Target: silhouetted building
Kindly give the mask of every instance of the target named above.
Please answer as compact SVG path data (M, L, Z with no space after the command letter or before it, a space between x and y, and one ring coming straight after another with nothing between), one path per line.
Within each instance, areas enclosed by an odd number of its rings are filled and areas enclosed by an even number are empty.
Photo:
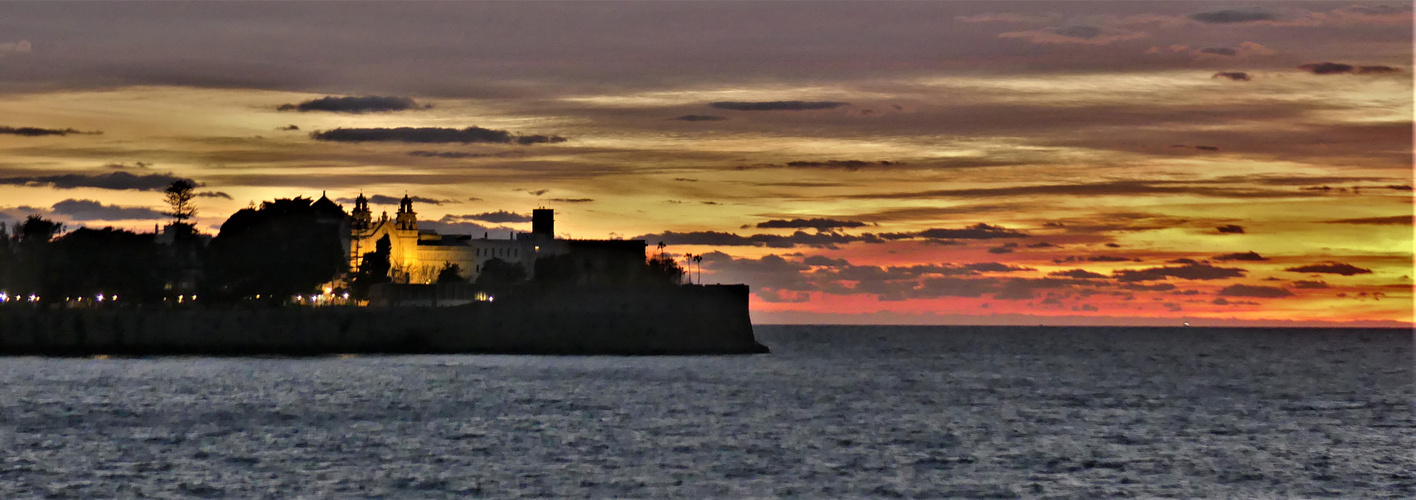
M361 194L356 200L349 222L349 269L358 269L364 255L375 250L377 241L387 235L390 241L390 276L395 284L427 284L435 282L440 271L449 264L457 264L464 279L474 283L487 264L494 259L523 267L527 277L534 277L536 260L541 257L567 255L583 273L577 281L587 284L637 279L645 261L645 242L641 240L568 240L554 238L554 213L552 209L540 208L533 210L532 233L517 233L507 239L495 239L470 235L443 235L433 230L420 230L411 198L406 196L401 200L395 217L390 220L385 212L377 221L372 216L367 199Z
M553 209L539 208L533 210L532 220L533 224L532 234L539 235L549 238L554 238L554 214Z

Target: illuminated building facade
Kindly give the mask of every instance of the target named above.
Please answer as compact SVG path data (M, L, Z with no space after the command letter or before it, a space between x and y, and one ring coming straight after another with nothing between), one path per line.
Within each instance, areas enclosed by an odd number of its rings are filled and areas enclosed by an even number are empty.
M541 208L533 211L533 230L529 233L515 233L508 239L477 238L471 235L442 235L433 230L420 230L411 198L406 195L401 200L397 211L391 220L386 212L375 219L366 199L361 193L350 216L349 262L351 270L357 269L365 254L376 250L378 241L387 236L390 244L390 276L395 284L427 284L436 282L439 272L449 264L458 265L462 278L474 283L487 264L494 259L521 266L529 277L533 276L537 257L565 256L579 269L604 273L627 269L626 273L637 273L645 258L643 240L568 240L554 238L554 210Z

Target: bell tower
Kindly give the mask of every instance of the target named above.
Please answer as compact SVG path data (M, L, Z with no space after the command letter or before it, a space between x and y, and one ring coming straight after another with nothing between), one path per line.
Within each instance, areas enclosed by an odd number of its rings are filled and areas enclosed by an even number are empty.
M417 227L416 212L413 211L412 205L412 201L409 196L405 194L400 203L398 211L396 214L395 223L397 229L417 231Z
M368 201L362 193L356 198L352 213L352 221L351 225L352 229L361 230L366 230L372 228L372 214L368 206Z

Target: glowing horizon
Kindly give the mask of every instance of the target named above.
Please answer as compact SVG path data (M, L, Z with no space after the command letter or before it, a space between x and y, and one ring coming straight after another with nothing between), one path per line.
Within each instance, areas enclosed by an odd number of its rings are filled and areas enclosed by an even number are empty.
M19 4L1 6L0 84L0 223L38 214L69 225L144 230L164 222L160 192L131 183L182 177L200 182L198 227L213 234L227 216L250 203L299 196L414 195L423 226L465 235L528 229L517 217L540 205L556 209L559 232L583 238L645 238L677 255L701 254L703 281L750 283L758 322L880 322L1053 324L1412 325L1412 11L1404 3L1270 3L1239 17L1223 3L1011 3L1004 15L979 2L912 4L536 4L369 5L334 13L320 5L106 5L79 16L60 6ZM400 19L379 30L361 29L374 19ZM389 96L388 102L339 98Z

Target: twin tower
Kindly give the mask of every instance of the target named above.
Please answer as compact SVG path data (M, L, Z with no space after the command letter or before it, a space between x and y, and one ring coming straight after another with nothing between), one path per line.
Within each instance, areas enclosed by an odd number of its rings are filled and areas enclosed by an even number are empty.
M514 234L507 239L475 238L470 235L443 235L432 229L420 229L412 198L406 195L400 200L396 214L390 220L386 212L374 220L368 199L361 194L356 198L349 221L349 263L351 269L358 269L364 255L377 249L378 242L386 237L390 245L390 277L397 283L420 284L433 282L445 267L456 265L461 276L473 282L488 262L494 259L521 266L531 275L536 257L566 253L570 249L566 240L556 240L554 234L554 210L542 208L532 210L532 233Z
M554 210L545 208L537 208L532 211L532 234L548 238L554 238ZM394 220L395 229L417 231L417 222L416 213L413 209L413 200L406 194L400 201ZM352 230L367 230L374 226L372 212L369 208L367 198L361 193L356 199L352 214ZM387 219L386 212L381 220Z

